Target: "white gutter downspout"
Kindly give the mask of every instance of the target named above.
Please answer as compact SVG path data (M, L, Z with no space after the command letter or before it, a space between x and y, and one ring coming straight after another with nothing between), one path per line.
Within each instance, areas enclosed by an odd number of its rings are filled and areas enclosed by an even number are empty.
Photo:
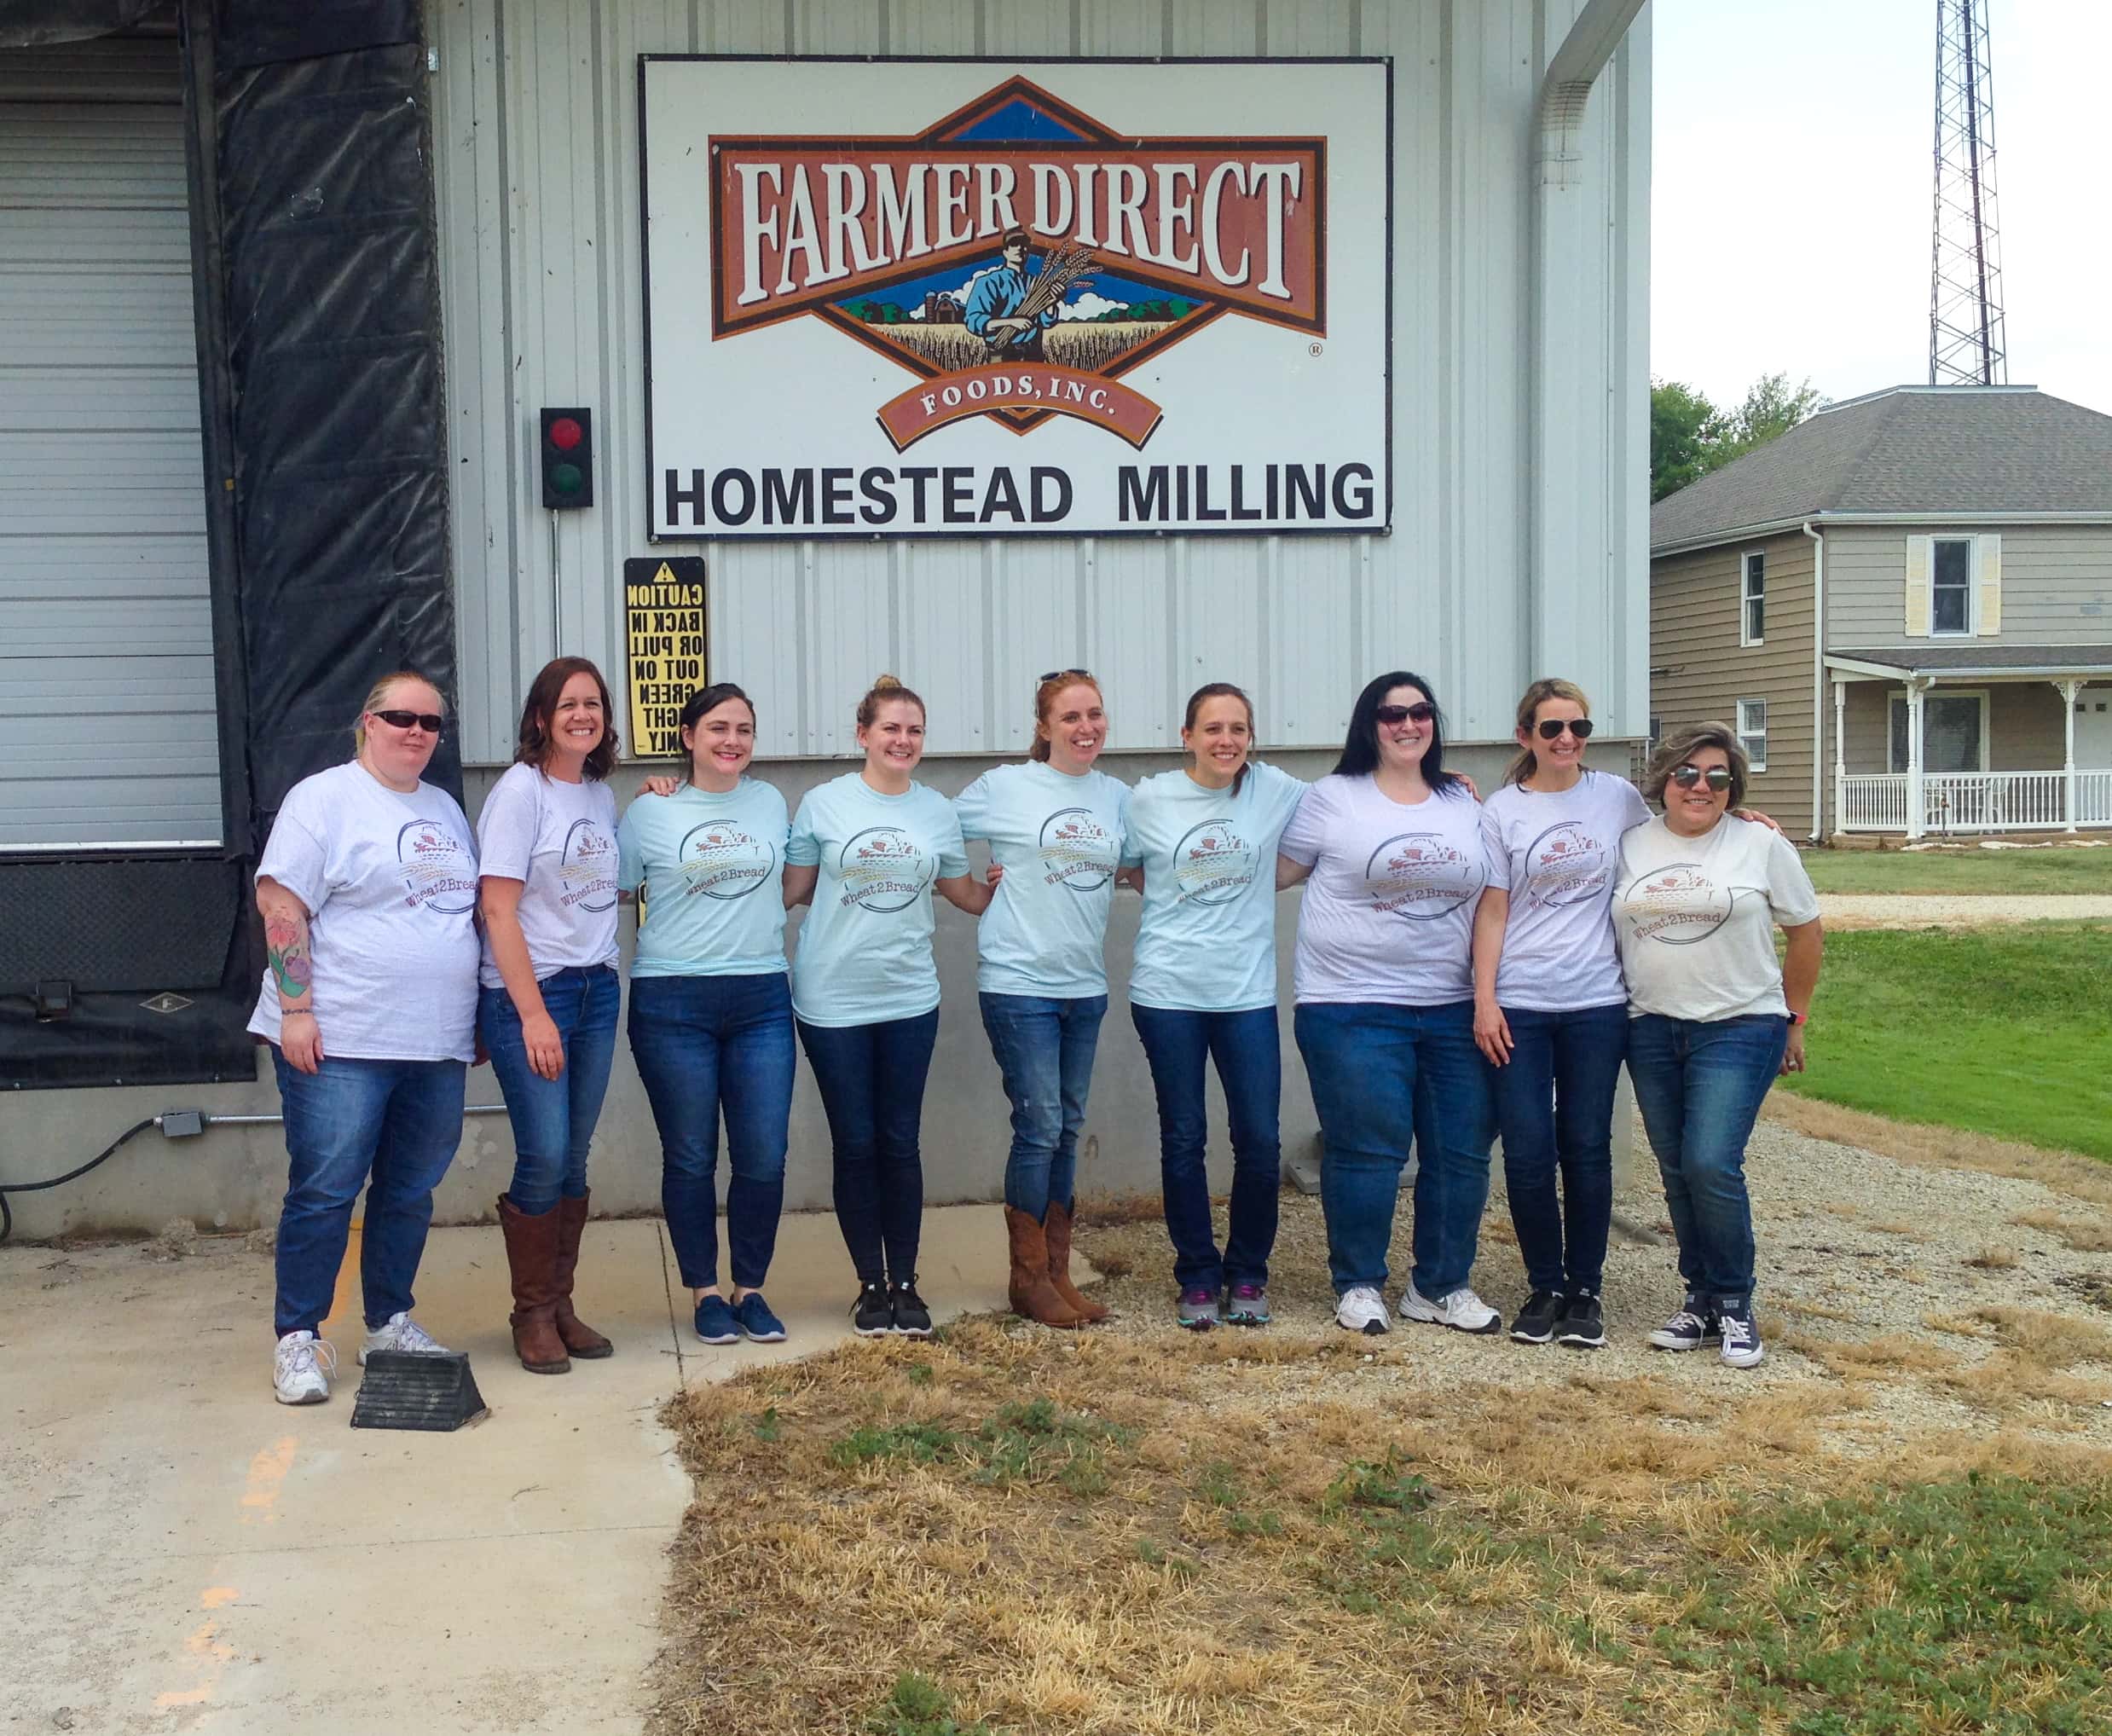
M1812 781L1814 813L1810 842L1817 845L1827 836L1823 801L1823 779L1826 677L1825 668L1826 619L1824 576L1824 536L1808 519L1801 524L1802 533L1812 540L1814 559L1814 723Z

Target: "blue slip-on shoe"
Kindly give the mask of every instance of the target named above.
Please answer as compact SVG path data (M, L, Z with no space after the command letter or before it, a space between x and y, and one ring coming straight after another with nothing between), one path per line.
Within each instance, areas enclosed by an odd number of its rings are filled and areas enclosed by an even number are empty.
M743 1336L752 1342L770 1343L784 1341L788 1335L784 1324L770 1308L759 1291L752 1291L732 1305L732 1315Z
M706 1345L722 1345L738 1342L741 1335L735 1311L722 1296L707 1294L697 1305L694 1320L696 1332L700 1340Z

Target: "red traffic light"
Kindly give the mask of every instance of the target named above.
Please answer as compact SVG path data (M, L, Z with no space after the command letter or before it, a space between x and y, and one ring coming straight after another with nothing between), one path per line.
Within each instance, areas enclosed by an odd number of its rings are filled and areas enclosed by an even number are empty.
M570 451L577 446L584 437L584 431L577 420L569 416L557 418L550 425L548 437L552 444L561 450Z

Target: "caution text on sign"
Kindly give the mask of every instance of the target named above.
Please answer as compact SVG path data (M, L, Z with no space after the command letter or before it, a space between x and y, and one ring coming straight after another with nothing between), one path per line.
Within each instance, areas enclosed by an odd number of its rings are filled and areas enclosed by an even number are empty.
M707 646L705 563L700 557L628 558L624 564L626 639L631 753L640 759L682 757L678 718L691 696L707 683Z

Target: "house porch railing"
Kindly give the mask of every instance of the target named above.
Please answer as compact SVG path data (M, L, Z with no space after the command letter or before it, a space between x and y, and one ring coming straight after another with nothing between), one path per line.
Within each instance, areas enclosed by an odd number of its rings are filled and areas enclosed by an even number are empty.
M1915 778L1908 773L1840 773L1836 778L1837 829L1844 832L1903 832L1913 836L2073 830L2080 827L2112 827L2112 769L2076 769L2073 773L2073 804L2069 795L2070 774L2058 769L1920 774L1920 822L1912 812Z

